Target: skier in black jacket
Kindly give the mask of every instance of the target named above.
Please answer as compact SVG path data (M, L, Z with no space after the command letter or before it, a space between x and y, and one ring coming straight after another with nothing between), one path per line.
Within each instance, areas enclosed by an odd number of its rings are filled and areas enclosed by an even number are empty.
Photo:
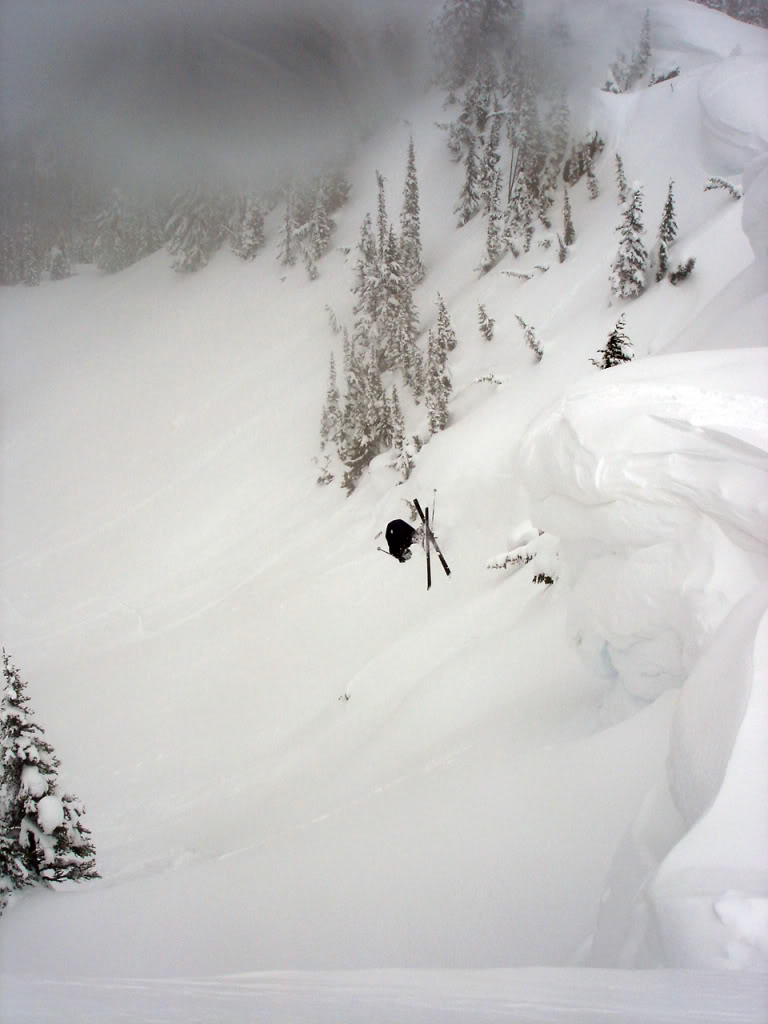
M397 519L388 523L385 533L385 537L389 548L389 553L402 563L412 557L411 546L418 537L420 532L402 519Z

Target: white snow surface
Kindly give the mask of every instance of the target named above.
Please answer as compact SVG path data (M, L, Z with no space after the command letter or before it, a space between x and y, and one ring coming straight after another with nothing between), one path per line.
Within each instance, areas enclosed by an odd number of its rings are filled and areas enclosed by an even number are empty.
M764 103L754 90L768 66L767 34L684 0L651 3L655 49L681 77L625 96L593 93L590 123L606 138L597 202L579 185L571 197L578 239L564 264L538 250L477 277L485 230L479 218L456 232L452 210L462 171L446 159L439 96L428 95L360 151L352 191L316 283L276 265L273 220L267 248L252 265L223 252L198 275L175 276L162 252L111 278L82 266L74 279L0 294L2 641L28 682L31 705L61 761L60 786L84 800L103 879L86 886L26 892L5 914L0 929L0 1017L9 1021L580 1021L762 1021L768 1011L768 746L766 589L768 394ZM409 133L416 142L427 280L416 295L425 330L441 291L458 334L450 426L423 448L413 477L401 487L382 456L353 495L315 485L318 424L330 351L341 352L324 307L349 323L354 248L362 216L376 205L374 168L384 172L391 217L397 217ZM672 260L696 255L695 275L679 286L654 285L638 300L610 305L608 275L617 235L612 156L618 147L630 178L644 181L649 236L673 177L681 229ZM375 552L379 534L410 497L432 500L439 539L453 570L448 580L435 563L429 594L418 555L403 566ZM532 583L536 561L509 573L485 568L492 553L538 542L558 576L551 587ZM623 311L636 359L606 372L589 364ZM728 173L745 185L744 203L702 189L709 176ZM535 325L545 356L534 364L514 314ZM478 302L497 320L491 345L476 331ZM424 430L424 408L408 407L409 430ZM501 385L472 383L490 371ZM526 284L503 271L531 272Z

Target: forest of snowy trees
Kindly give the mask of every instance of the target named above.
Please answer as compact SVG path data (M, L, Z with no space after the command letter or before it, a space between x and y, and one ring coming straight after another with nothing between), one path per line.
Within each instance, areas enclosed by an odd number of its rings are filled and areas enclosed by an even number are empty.
M304 272L312 282L322 276L322 259L334 243L334 213L347 201L346 153L329 165L287 176L279 187L217 187L205 182L140 194L113 187L106 194L69 170L66 157L24 139L2 139L3 175L0 209L0 283L36 287L46 276L55 281L71 276L79 263L92 263L104 273L114 273L165 247L173 270L186 275L201 270L223 246L248 262L267 246L287 273ZM457 230L479 217L485 220L485 243L477 258L477 273L488 274L507 256L514 261L537 246L563 262L579 238L569 194L583 188L591 200L600 196L597 168L608 158L599 132L577 133L558 71L531 57L523 0L445 0L431 27L435 85L444 92L444 130L448 158L462 166L462 181L454 206ZM411 138L406 154L399 212L392 215L393 187L377 174L369 213L361 224L351 288L356 299L350 325L333 324L344 344L330 358L328 387L322 411L318 481L338 481L351 492L372 459L388 451L397 474L406 480L424 443L449 425L450 355L458 343L444 301L430 285L421 246L418 139ZM648 236L643 183L629 180L620 153L614 153L618 204L616 250L607 256L609 293L625 301L642 293L652 282L678 284L694 270L695 258L672 262L677 230L673 181L654 236ZM678 72L654 67L652 18L639 8L633 47L615 55L604 90L619 93L653 86ZM765 3L712 0L707 5L756 24L765 23ZM554 52L569 39L568 8L554 6L546 29ZM519 318L523 340L538 362L546 353L534 327ZM477 326L486 341L494 339L493 318L482 308Z

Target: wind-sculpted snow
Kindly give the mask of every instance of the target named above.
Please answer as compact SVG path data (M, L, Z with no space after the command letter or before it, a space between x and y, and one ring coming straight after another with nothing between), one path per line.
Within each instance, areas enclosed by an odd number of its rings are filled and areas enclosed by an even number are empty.
M717 65L703 77L699 85L699 96L701 107L701 122L706 145L714 162L715 173L740 174L748 163L768 150L768 104L753 102L754 96L768 96L768 59L764 56L733 56Z
M616 858L593 946L595 962L664 962L682 965L763 966L768 962L768 829L764 814L768 760L764 747L766 700L758 681L766 677L765 581L768 529L768 352L754 349L661 357L607 371L578 384L533 424L522 443L521 462L533 500L532 517L537 526L560 536L562 576L569 588L570 629L585 658L606 677L605 714L623 714L673 685L683 686L670 737L666 777L650 795ZM634 886L637 899L625 903Z

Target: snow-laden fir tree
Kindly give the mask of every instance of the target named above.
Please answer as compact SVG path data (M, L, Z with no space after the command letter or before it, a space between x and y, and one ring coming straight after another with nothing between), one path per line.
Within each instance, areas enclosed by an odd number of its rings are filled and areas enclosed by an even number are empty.
M42 262L37 241L35 230L30 220L26 220L22 230L21 261L21 280L24 285L30 287L38 286L40 284L42 269Z
M264 210L260 199L253 195L248 195L240 206L239 217L234 229L233 251L244 261L252 261L256 256L259 250L264 244L265 237L264 218Z
M374 353L365 354L358 351L353 342L348 360L347 387L343 416L343 436L340 455L347 468L343 480L343 485L349 494L353 491L365 469L376 456L392 446L392 415L382 383Z
M289 187L286 192L282 224L279 232L278 249L278 260L283 267L290 267L295 265L298 258L300 246L296 232L297 226L295 205L296 201L293 187Z
M425 400L427 412L427 421L430 434L434 434L446 428L448 421L448 404L452 390L452 385L448 362L448 349L438 330L434 332L430 330L428 334L428 344L425 389Z
M425 271L422 256L420 217L419 188L416 167L414 143L412 136L409 142L403 200L400 218L400 235L401 257L403 268L413 287L424 281Z
M386 203L385 184L385 180L382 174L377 170L376 172L377 190L377 216L376 220L377 240L377 246L379 257L383 259L386 248L389 235L389 223Z
M484 339L489 342L493 340L494 334L495 320L488 315L484 304L479 304L478 309L478 323L480 332Z
M483 272L487 272L497 264L504 253L503 234L504 226L501 205L501 174L497 171L495 177L495 182L488 213L485 250L480 268Z
M207 194L199 187L194 187L178 195L173 202L172 211L166 226L167 244L169 252L173 255L172 265L174 270L183 273L195 272L205 266L220 246L225 232L225 226L220 205L213 197Z
M572 246L576 239L576 235L573 223L571 206L567 186L564 186L563 221L564 223L563 240L566 246Z
M393 387L390 402L390 408L392 420L392 443L395 453L395 457L392 466L403 481L408 479L414 467L416 451L412 440L407 437L405 431L405 424L397 389Z
M618 202L621 207L626 203L629 197L629 192L622 159L617 152L615 156L616 166L616 176Z
M567 248L562 237L558 232L557 236L558 246L558 258L560 263L566 262L567 254Z
M558 94L550 109L545 131L546 137L546 153L547 167L545 173L545 186L550 191L555 190L567 154L570 137L570 111L565 92L562 88Z
M595 175L592 161L590 161L587 167L587 188L590 199L597 199L599 196L599 184L596 175Z
M437 298L437 304L438 310L436 320L436 331L441 345L445 347L446 352L451 352L457 347L457 338L445 303L439 292Z
M72 267L65 245L56 245L51 249L50 256L50 278L55 281L62 280L72 276Z
M522 170L517 176L512 196L507 206L503 237L506 248L516 256L520 254L517 245L518 241L522 241L524 251L529 252L534 233L534 203L527 175Z
M5 839L2 855L5 874L2 885L7 890L10 879L16 883L49 885L64 881L81 881L99 877L95 867L95 854L89 831L85 825L82 805L70 794L58 795L58 760L42 729L34 722L26 691L26 683L3 650L4 682L0 711L0 811Z
M674 183L670 180L666 199L657 238L656 251L656 279L659 283L667 274L669 266L669 250L677 235L678 228L675 215L674 192Z
M543 357L543 352L538 341L535 329L531 326L520 316L515 313L515 316L523 332L525 342L535 355L537 362L540 362Z
M614 294L624 299L639 296L645 290L649 260L649 256L643 242L644 229L643 216L643 199L642 186L635 182L630 189L630 197L624 208L622 221L617 230L620 234L619 247L613 263L610 277L611 289Z
M632 343L624 332L626 315L622 314L610 334L606 347L597 351L602 357L601 361L591 360L594 365L602 369L606 369L631 360L633 356L630 350Z
M123 270L133 262L133 256L130 238L129 217L125 197L119 189L115 188L112 192L108 203L100 210L95 219L94 259L98 268L108 273L114 273Z
M335 225L328 211L327 200L322 188L318 187L309 224L307 247L314 261L318 261L325 255L329 248L331 238Z
M321 416L320 436L322 450L329 444L338 445L340 441L342 425L342 419L341 398L337 381L337 372L333 352L330 356L328 385Z
M490 212L498 179L500 177L499 166L501 157L500 150L500 141L503 118L497 104L494 111L489 119L490 127L481 162L480 177L480 190L483 208L486 213Z
M454 211L458 217L458 226L462 227L480 210L481 200L479 169L474 136L470 136L465 157L465 179Z

